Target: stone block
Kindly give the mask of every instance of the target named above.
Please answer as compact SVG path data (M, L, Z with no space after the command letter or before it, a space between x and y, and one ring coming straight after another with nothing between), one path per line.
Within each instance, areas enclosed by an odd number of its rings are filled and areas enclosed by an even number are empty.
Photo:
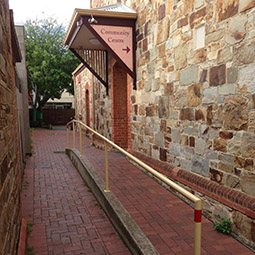
M242 236L247 239L253 241L251 242L255 243L255 220L248 217L238 211L234 211L232 215L233 226L232 226L234 231L238 233L238 235Z
M226 98L223 106L223 112L224 116L223 121L223 125L225 129L236 130L245 130L247 129L248 121L248 110L249 112L248 106L248 102L246 98L236 95L232 96L230 96Z
M191 147L195 147L195 137L191 136L189 138L189 146Z
M192 165L191 170L194 172L206 177L209 177L209 160L195 155L195 156L192 157Z
M215 103L217 99L218 93L218 89L215 87L211 87L213 88L204 89L203 94L202 103L205 104Z
M187 106L188 96L188 94L186 89L178 89L175 93L175 106L178 107L183 107Z
M234 173L234 169L233 165L231 165L223 163L220 161L218 165L219 170L221 170L227 173Z
M240 64L249 64L254 63L255 59L255 42L253 42L251 43L242 45L239 47L235 49L235 57Z
M181 134L180 129L172 129L172 133L171 131L172 135L172 141L175 143L180 143L181 139Z
M167 95L173 95L174 90L174 86L173 83L167 83L164 88L164 94Z
M253 196L254 198L255 194L255 190L254 186L255 180L255 175L254 173L250 173L245 175L244 174L241 178L241 182L240 183L242 191L249 195Z
M180 44L180 45L175 48L174 54L175 66L177 70L185 68L187 64L187 46L185 45Z
M233 133L231 132L224 131L220 131L219 134L220 137L224 139L232 139L233 137Z
M227 218L230 218L231 216L230 212L228 211L226 207L222 205L217 203L216 205L215 203L214 215L216 222L220 222Z
M201 104L202 99L201 88L201 84L194 84L196 85L192 85L188 87L188 106L197 106Z
M226 186L227 186L234 189L239 189L240 187L240 178L236 176L232 175L227 175L226 178L225 182Z
M183 159L180 159L180 165L181 169L188 171L191 171L191 161Z
M233 16L238 13L238 8L239 0L217 0L217 7L216 11L217 15L217 20L220 21L224 20Z
M227 152L227 141L222 139L217 139L217 138L213 140L213 148L216 152L217 151Z
M242 136L241 143L241 152L243 157L250 158L255 158L255 134L250 133L246 132L244 132Z
M195 150L196 154L203 155L207 147L207 145L205 141L205 140L198 138L195 140Z
M213 42L217 42L224 37L225 33L225 30L221 29L219 30L217 30L210 33L206 36L205 40L205 44L207 45Z
M240 68L239 83L240 87L245 87L249 93L255 93L255 85L254 87L255 81L255 74L254 76L255 70L255 66L251 65L249 65L245 67L241 69Z
M168 117L169 113L169 98L165 96L161 96L163 97L159 97L158 106L158 114L159 118Z
M186 135L181 135L181 140L180 141L181 145L187 146L189 141L188 140L188 136Z
M247 18L244 16L236 16L229 21L225 39L228 44L233 45L243 40L246 34L246 27Z
M225 64L221 64L223 65L213 67L211 68L210 69L209 85L212 86L216 86L224 84L226 80L226 68Z
M183 85L197 84L198 82L198 66L191 66L185 69L180 71L180 84Z
M184 147L182 145L174 143L170 143L169 148L169 152L172 156L183 157L185 156L184 149Z
M198 132L199 133L197 128L195 127L189 126L191 127L187 126L183 128L185 129L184 130L183 133L194 136L198 136Z
M232 68L228 68L227 71L227 82L230 83L235 83L237 81L238 75L238 69L235 67L230 67Z
M236 86L233 84L226 84L224 85L219 87L219 95L223 95L224 97L224 95L235 94L236 92Z
M239 1L239 12L243 12L252 8L255 7L255 1L253 0L243 0Z
M197 9L203 6L204 4L204 0L194 0L194 5L195 9Z
M180 117L179 115L180 120L190 120L190 121L194 120L194 110L191 108L184 108L180 110Z
M218 159L218 152L211 150L207 149L209 150L206 150L206 154L205 154L207 159L211 159L215 160Z
M217 62L218 64L225 63L232 60L233 56L233 55L232 51L230 47L226 47L218 51L217 60Z
M204 121L205 119L205 115L202 109L196 109L195 112L195 120L200 120Z
M159 151L160 155L159 157L161 161L167 161L167 150L162 148L160 148L160 153Z
M206 9L205 7L195 12L190 15L190 25L192 29L198 24L202 23L201 22L204 18L206 14Z
M158 20L161 20L165 17L166 13L166 8L165 4L163 4L159 6L158 13Z
M188 23L188 16L184 16L186 17L179 19L177 23L177 27L180 28L187 25Z
M164 147L164 136L161 132L157 132L155 135L154 140L154 144L160 147Z
M160 79L155 79L152 81L152 85L151 90L154 92L158 90L159 90L160 86Z

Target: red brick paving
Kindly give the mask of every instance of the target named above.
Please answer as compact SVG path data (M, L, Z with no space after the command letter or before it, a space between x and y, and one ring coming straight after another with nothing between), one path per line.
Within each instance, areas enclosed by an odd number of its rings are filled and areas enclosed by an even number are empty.
M177 197L169 192L159 184L140 171L125 159L120 153L110 152L109 156L110 188L153 244L160 254L170 254L189 255L193 254L194 230L194 213L193 209ZM249 255L254 253L230 236L224 235L215 231L211 222L203 217L202 220L202 254L222 254L226 255L235 254ZM83 153L101 176L104 178L104 152L93 147L89 146L90 141L83 137L84 148ZM79 148L78 139L77 140L76 148Z
M34 195L28 194L27 199L23 199L23 206L28 222L35 222L34 230L39 223L45 226L38 225L38 229L45 233L46 240L41 239L41 247L50 254L124 254L128 253L116 236L116 233L108 232L109 227L105 226L108 222L102 212L95 206L96 202L91 194L87 192L71 163L64 154L53 154L53 150L64 150L66 143L66 131L50 131L36 130L34 134L35 148L36 153L29 162L28 169L30 164L34 166L51 164L52 169L40 169L36 168L32 171L28 171L29 188L24 194L28 193L34 187ZM109 155L110 188L128 211L156 248L162 254L193 254L193 209L136 168L118 153L112 151ZM202 254L240 254L244 255L253 254L250 250L231 237L219 233L213 230L213 224L203 217L202 224ZM91 147L89 139L83 138L83 152L100 175L104 178L104 152ZM33 214L25 208L34 208ZM69 140L72 144L72 135ZM30 242L33 243L33 234ZM41 254L47 254L40 250ZM76 148L80 147L77 142Z
M35 153L27 162L25 173L24 183L27 188L22 191L22 200L23 214L28 223L33 223L32 232L29 238L29 247L33 246L36 255L59 254L75 255L78 254L131 254L122 242L103 211L97 206L97 202L91 192L83 185L83 181L67 156L62 153L54 153L54 151L64 151L66 144L66 133L62 131L35 130L33 133L33 145Z

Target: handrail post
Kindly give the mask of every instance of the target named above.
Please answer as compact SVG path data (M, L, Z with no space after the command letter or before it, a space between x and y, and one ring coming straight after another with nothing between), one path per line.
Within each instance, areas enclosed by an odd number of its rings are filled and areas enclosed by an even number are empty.
M73 149L76 149L75 140L75 122L74 121L72 122L73 128Z
M69 125L65 126L67 127L67 147L69 150Z
M81 127L81 123L79 123L79 127L80 137L80 156L82 156L82 136Z
M105 158L105 188L104 192L110 192L109 187L109 178L108 163L108 145L106 141L104 141Z
M194 255L200 255L201 253L201 230L202 212L202 204L201 199L200 199L196 201L194 205L194 222L195 226L194 231Z
M91 146L94 146L94 133L92 133L91 138Z

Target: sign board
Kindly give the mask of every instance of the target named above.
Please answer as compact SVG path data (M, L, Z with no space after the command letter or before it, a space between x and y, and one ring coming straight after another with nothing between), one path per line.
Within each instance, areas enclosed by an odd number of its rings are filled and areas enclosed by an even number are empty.
M115 53L125 64L133 73L133 42L132 44L133 37L132 32L133 34L132 27L119 26L99 25L93 25L95 24L91 25L91 26L104 41Z

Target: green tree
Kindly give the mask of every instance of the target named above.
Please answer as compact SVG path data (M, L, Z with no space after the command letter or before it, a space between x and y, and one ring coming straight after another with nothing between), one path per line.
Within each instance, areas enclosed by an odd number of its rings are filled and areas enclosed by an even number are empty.
M65 33L65 28L54 19L52 18L43 19L28 20L25 25L26 62L28 71L28 79L29 89L34 91L35 98L34 103L34 109L40 117L43 107L49 99L60 98L63 91L66 89L73 94L72 72L77 66L79 63L78 59L66 48L63 47L63 41Z

